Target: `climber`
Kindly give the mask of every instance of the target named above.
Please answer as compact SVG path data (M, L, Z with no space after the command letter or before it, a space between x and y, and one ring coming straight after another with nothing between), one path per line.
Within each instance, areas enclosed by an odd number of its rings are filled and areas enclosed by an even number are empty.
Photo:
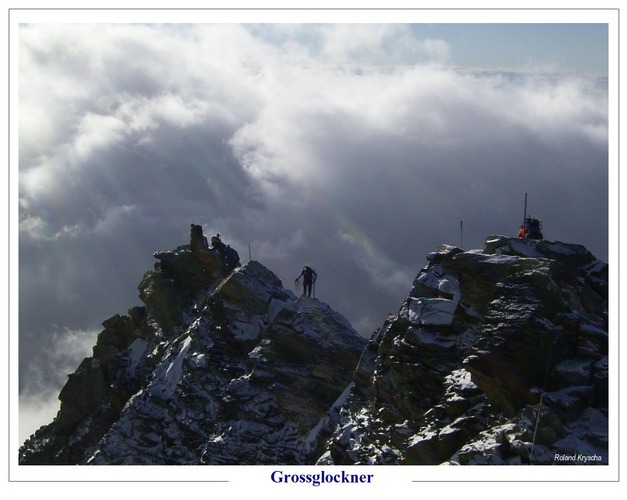
M221 252L221 257L225 266L228 272L237 267L241 265L240 262L238 252L229 245L226 245L223 252Z
M520 226L518 233L518 238L524 239L528 239L543 240L543 235L541 229L542 225L540 220L529 217L528 216L525 220L524 224Z
M305 265L302 270L300 274L294 282L299 283L299 278L303 277L303 295L308 295L306 296L311 297L312 286L316 287L314 286L317 279L317 274L314 269L307 265ZM315 298L315 291L314 296Z
M214 236L212 236L211 241L211 248L219 252L223 252L225 250L226 246L221 240L221 236L219 233Z
M526 231L525 238L530 239L541 240L543 239L543 235L541 231L542 225L541 220L528 217L526 223Z
M211 251L216 253L220 258L228 273L241 265L238 252L229 245L227 245L221 240L221 236L218 232L216 235L211 237Z

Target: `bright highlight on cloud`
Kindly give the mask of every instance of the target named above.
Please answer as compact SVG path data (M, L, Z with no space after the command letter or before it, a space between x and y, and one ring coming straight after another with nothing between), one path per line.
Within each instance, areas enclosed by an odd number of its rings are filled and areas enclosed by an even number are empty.
M477 71L450 66L456 50L444 39L417 37L408 25L25 25L20 30L19 74L20 144L20 369L25 397L33 392L34 363L54 370L59 357L42 355L51 343L50 332L99 329L99 322L138 303L136 288L143 273L153 267L152 252L186 243L190 222L202 224L206 233L219 232L245 257L250 244L253 257L274 270L289 287L305 262L317 268L319 298L345 314L367 337L399 306L428 253L441 243L460 244L460 219L465 223L464 246L479 249L488 234L516 234L525 191L530 193L530 211L544 221L546 238L584 244L599 258L607 259L608 101L606 79L533 71Z

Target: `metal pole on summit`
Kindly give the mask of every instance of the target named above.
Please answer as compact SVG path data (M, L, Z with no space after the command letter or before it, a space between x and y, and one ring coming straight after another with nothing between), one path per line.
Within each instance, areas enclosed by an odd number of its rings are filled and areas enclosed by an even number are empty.
M527 216L527 193L525 193L524 210L523 225L525 224Z
M463 249L463 220L460 220L460 248Z

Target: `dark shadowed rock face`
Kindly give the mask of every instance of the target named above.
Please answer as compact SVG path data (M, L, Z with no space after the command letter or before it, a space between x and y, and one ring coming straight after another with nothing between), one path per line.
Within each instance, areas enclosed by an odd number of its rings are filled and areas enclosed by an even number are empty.
M131 309L127 315L117 315L105 321L91 358L84 359L60 393L61 409L53 422L37 431L20 450L21 464L239 464L306 463L317 446L319 422L348 384L366 340L355 332L346 319L316 299L298 298L283 287L277 276L257 262L250 262L229 274L211 251L191 251L185 246L170 252L158 252L156 270L145 274L139 293L146 306Z
M314 298L296 298L271 271L254 261L230 272L215 253L203 246L192 252L188 246L157 254L156 270L146 273L138 289L145 305L105 320L91 357L84 359L60 393L61 408L54 421L38 430L20 449L20 464L550 464L559 456L584 455L597 458L591 463L608 463L608 268L579 245L495 237L489 237L483 250L467 251L444 245L428 256L397 316L389 317L368 341L356 333L345 318Z
M398 314L373 335L361 358L348 398L331 413L328 422L332 435L319 464L407 464L552 463L556 454L593 453L607 464L607 404L608 378L607 265L595 258L581 246L552 242L490 237L484 250L467 252L444 245L428 257L428 265L417 275L412 289Z

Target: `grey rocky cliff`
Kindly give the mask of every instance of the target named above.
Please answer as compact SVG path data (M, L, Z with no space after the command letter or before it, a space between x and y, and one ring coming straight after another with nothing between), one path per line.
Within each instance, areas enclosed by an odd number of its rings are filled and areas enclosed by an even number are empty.
M144 305L106 320L91 357L82 361L59 395L62 407L54 421L38 430L20 449L20 464L526 464L575 463L555 457L589 456L589 463L608 463L608 267L581 246L547 241L520 240L496 236L488 238L484 249L467 251L444 245L429 256L397 314L388 318L368 341L356 333L345 318L318 300L293 296L273 273L255 261L229 272L211 251L191 251L187 246L154 255L158 261L155 271L146 274L139 288Z
M308 462L317 445L319 422L349 382L366 340L354 331L348 321L319 300L303 297L297 299L272 272L254 260L229 273L212 250L191 251L186 245L173 251L156 253L156 270L146 273L138 289L145 305L106 320L91 357L84 359L60 393L61 408L53 422L39 429L20 449L20 464L255 464Z
M402 308L374 334L362 356L347 397L328 414L327 423L331 436L318 464L497 464L608 463L608 298L607 265L593 257L584 247L555 242L489 237L483 250L466 252L447 245L428 256L428 265L419 273Z

